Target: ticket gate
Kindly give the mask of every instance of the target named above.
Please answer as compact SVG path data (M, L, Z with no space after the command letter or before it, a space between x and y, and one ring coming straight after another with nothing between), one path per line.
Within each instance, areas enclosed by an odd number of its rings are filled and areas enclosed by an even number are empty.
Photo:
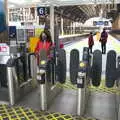
M79 61L79 51L77 49L73 49L70 54L70 78L71 82L73 85L77 85L77 109L76 107L77 111L77 115L84 115L85 111L85 109L87 102L89 94L88 85L90 84L88 75L91 73L89 73L90 71L90 61L91 63L90 59L89 50L88 48L84 48L83 50L82 61Z
M65 78L66 70L66 59L65 52L62 48L62 50L60 50L58 54L57 59L55 58L51 58L49 61L46 54L46 51L45 50L41 50L40 53L40 59L39 70L39 74L38 78L37 78L40 85L40 106L41 110L48 110L49 107L52 102L58 94L62 92L63 89L60 87L57 86L60 84L61 82L61 84L65 83L66 77ZM53 73L55 73L54 75L53 77ZM65 73L63 76L64 71ZM57 61L57 65L56 63Z
M112 93L113 94L115 95L115 98L112 98L114 102L113 103L113 107L109 108L106 107L106 109L111 109L110 111L116 112L115 114L113 113L114 117L114 119L119 120L120 118L120 95L119 97L120 81L120 56L116 57L116 52L113 50L109 51L107 54L106 64L105 75L105 80L102 80L102 54L100 50L96 50L94 51L92 56L90 57L86 50L84 48L83 52L83 56L82 61L79 62L79 51L75 49L73 49L70 54L70 72L71 74L70 79L72 84L76 84L77 86L77 109L77 115L82 116L80 115L84 115L88 112L87 114L90 114L90 116L97 117L98 117L99 120L100 115L97 114L101 114L96 112L94 115L93 113L95 109L99 107L95 106L96 107L91 109L90 109L92 112L89 112L89 110L85 111L88 105L88 109L89 109L89 105L86 104L89 104L90 90L93 89L97 91L97 89L103 90L103 92L100 93L103 95L104 95L104 91L105 93L104 89L109 90L113 89L115 92ZM111 105L111 101L107 100L109 101L104 101L107 102ZM92 57L92 61L89 59ZM111 93L110 94L108 94L108 96L110 95L111 97ZM113 117L113 116L109 115L109 116ZM93 109L94 109L93 112L92 110ZM98 112L100 112L99 110ZM102 109L101 110L102 112Z
M19 53L15 55L11 54L10 55L9 48L10 50L9 46L6 45L8 44L0 44L3 49L3 46L7 48L5 50L0 52L0 74L0 80L1 86L0 91L2 98L6 98L4 99L0 99L1 102L4 102L8 104L13 105L19 100L22 98L36 86L37 82L36 83L37 68L36 63L36 59L34 54L26 54L20 55ZM6 97L3 97L4 96Z

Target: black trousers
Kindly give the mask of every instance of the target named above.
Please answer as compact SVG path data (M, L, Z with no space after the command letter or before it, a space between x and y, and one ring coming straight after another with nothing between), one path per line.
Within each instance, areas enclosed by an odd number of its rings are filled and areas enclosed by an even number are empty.
M89 45L89 48L91 54L92 52L93 45Z
M102 53L105 54L106 52L106 42L102 42L104 43L101 43Z

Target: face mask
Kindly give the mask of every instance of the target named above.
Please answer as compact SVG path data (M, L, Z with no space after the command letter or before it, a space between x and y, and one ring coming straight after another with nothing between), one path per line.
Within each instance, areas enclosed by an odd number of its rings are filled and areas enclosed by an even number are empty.
M43 41L46 41L47 40L47 36L43 33L42 38Z

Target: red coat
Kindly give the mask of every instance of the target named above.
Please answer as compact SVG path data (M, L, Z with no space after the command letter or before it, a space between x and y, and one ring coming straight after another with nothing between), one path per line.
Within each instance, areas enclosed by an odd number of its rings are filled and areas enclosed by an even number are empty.
M38 41L38 42L35 49L35 53L39 53L41 49L45 49L48 55L49 55L50 48L51 46L51 42L46 42Z
M64 48L64 43L63 45L62 41L60 41L60 48Z
M50 43L52 42L46 42L38 41L37 46L36 44L35 52L37 55L37 63L39 66L39 60L40 60L39 56L38 52L39 53L41 49L45 49L47 53L49 59L50 52L50 48L52 44Z
M64 45L61 41L60 43L60 47L61 49L64 48ZM53 47L55 47L55 43L53 43Z
M90 46L94 45L94 43L93 36L91 35L89 35L88 42L89 47Z

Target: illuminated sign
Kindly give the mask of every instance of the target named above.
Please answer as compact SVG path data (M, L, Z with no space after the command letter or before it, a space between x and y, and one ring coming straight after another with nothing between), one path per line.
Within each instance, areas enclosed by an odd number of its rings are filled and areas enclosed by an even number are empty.
M49 14L49 8L47 7L39 7L38 6L37 11L38 16L43 16Z
M9 46L7 44L3 43L1 43L0 46L0 55L9 55Z
M93 25L95 26L100 25L104 25L104 21L93 21Z

